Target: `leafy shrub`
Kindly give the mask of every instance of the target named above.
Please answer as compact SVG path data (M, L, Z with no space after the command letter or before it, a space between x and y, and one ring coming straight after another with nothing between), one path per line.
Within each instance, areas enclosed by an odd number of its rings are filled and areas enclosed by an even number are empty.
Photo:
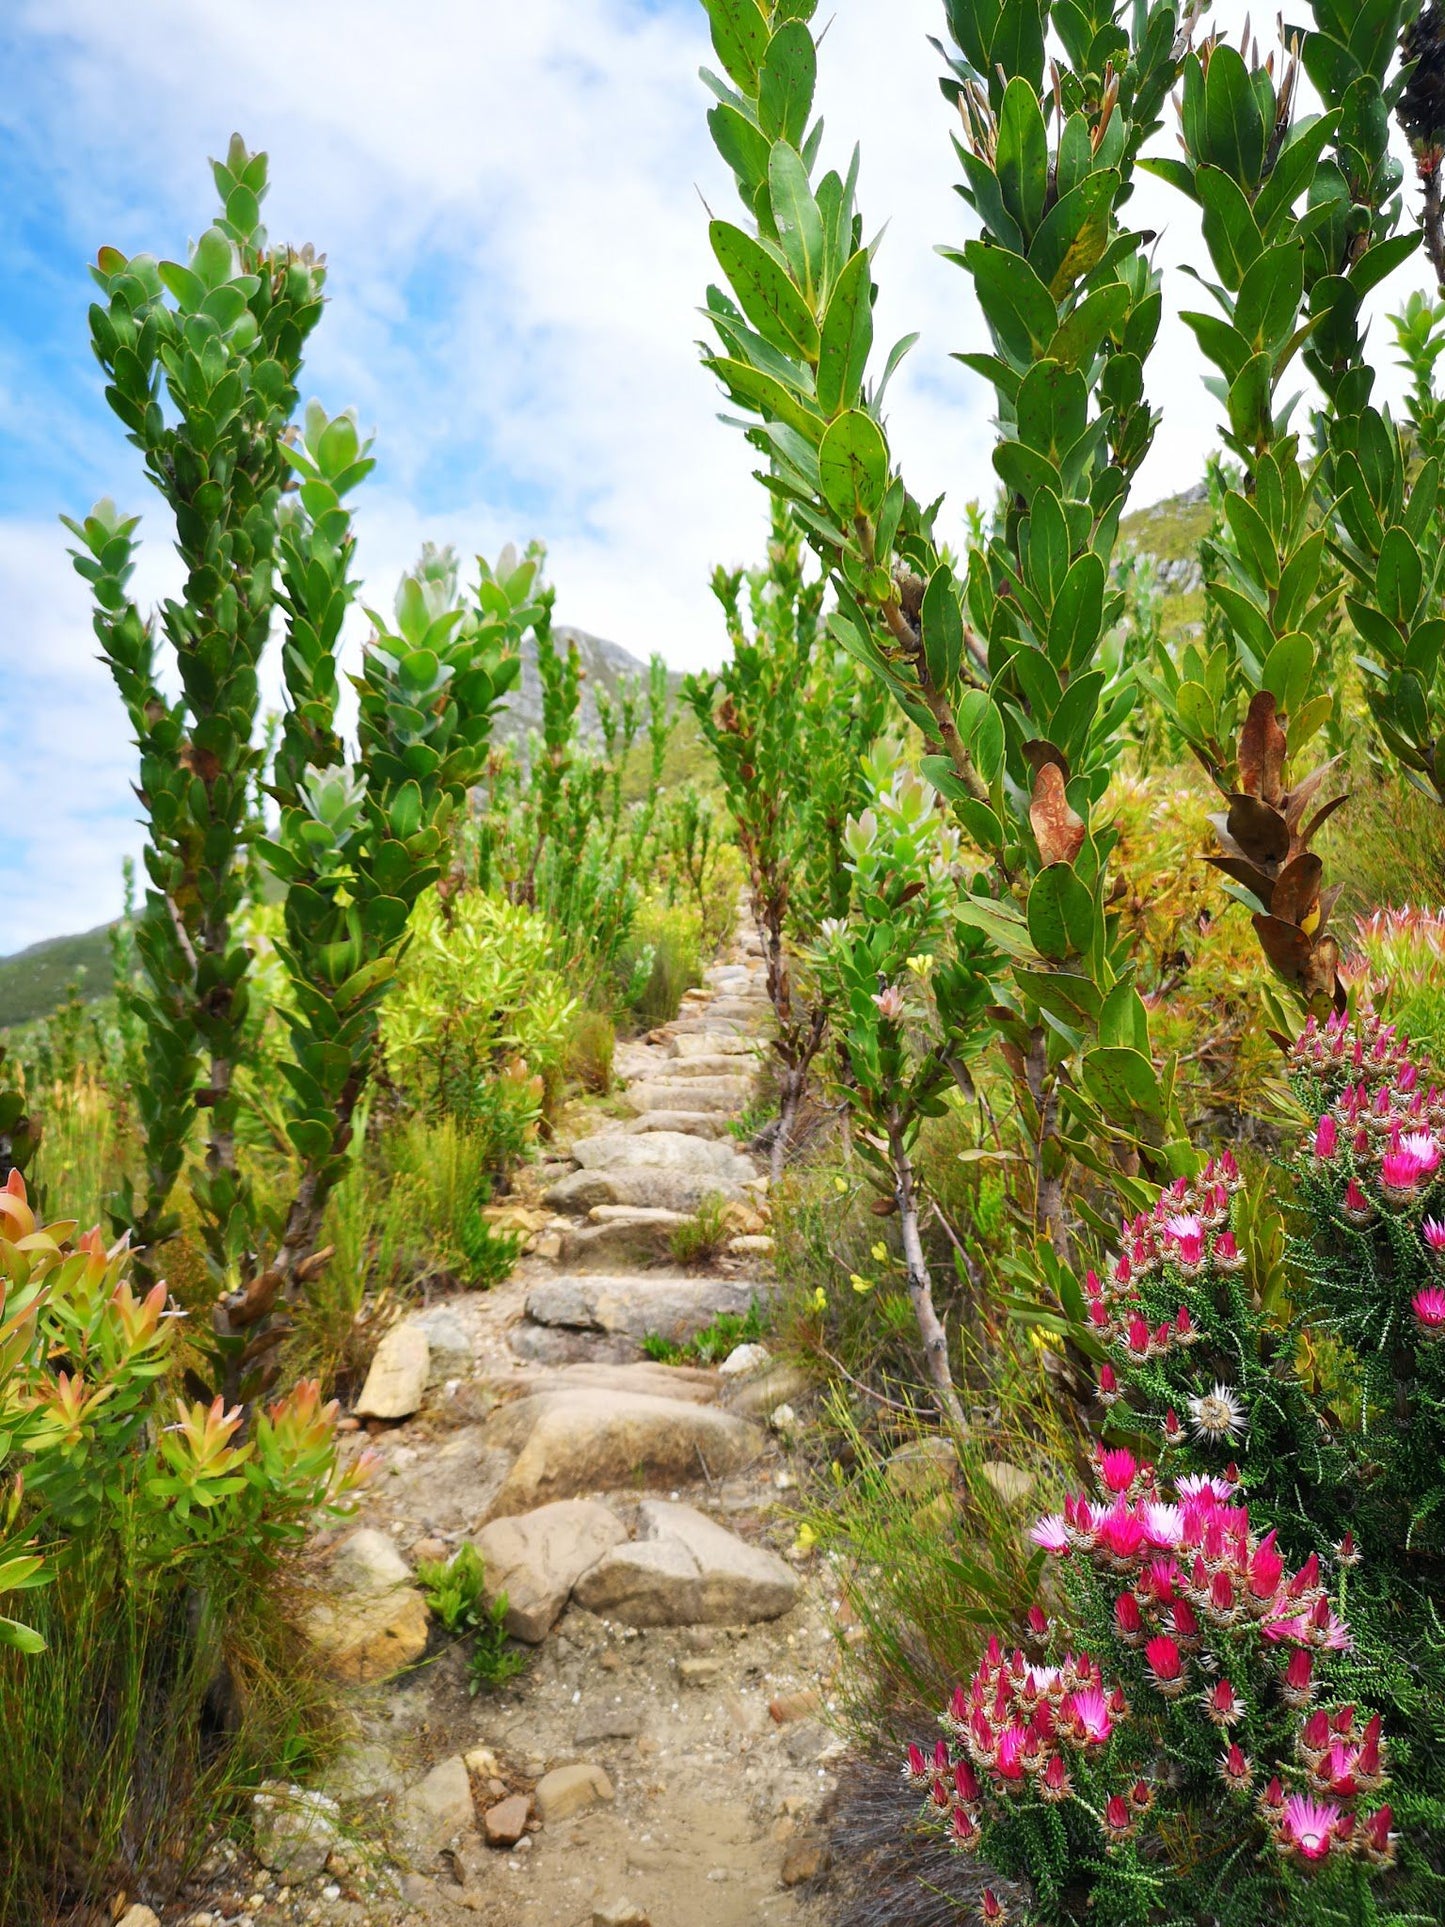
M464 1543L450 1561L418 1563L417 1576L428 1605L455 1640L472 1642L468 1658L469 1689L473 1695L484 1689L496 1689L525 1670L530 1659L526 1650L509 1641L505 1628L508 1600L503 1592L488 1605L485 1599L485 1571L481 1556L470 1543Z
M94 1231L71 1247L72 1224L37 1225L18 1173L0 1194L0 1465L13 1479L0 1514L0 1590L24 1588L29 1609L0 1627L0 1717L7 1737L0 1764L0 1916L40 1920L109 1896L116 1886L165 1877L197 1851L207 1819L237 1781L274 1766L277 1746L294 1744L293 1716L318 1709L289 1656L276 1609L289 1558L316 1512L338 1509L362 1471L339 1472L331 1408L307 1381L253 1417L244 1436L239 1409L185 1402L168 1391L178 1327L163 1285L136 1296L124 1247L108 1253Z
M612 1087L612 1070L616 1038L613 1020L603 1012L580 1010L574 1014L568 1037L566 1069L587 1091L596 1095L606 1095Z
M683 1265L705 1264L712 1261L725 1247L731 1230L727 1200L720 1193L710 1192L701 1197L694 1213L673 1229L669 1241L671 1255L676 1262Z
M684 992L701 981L702 943L697 915L691 905L670 906L651 895L640 904L630 943L619 960L624 977L629 974L629 959L636 960L646 953L649 959L646 974L628 1000L633 1012L646 1028L666 1023L677 1017Z
M688 1340L676 1343L655 1332L646 1333L642 1341L642 1349L646 1357L656 1362L670 1365L695 1364L710 1366L721 1362L739 1345L759 1342L765 1335L767 1329L762 1306L754 1299L745 1314L722 1313Z
M524 1152L540 1119L546 1078L563 1066L576 1003L553 959L553 934L538 913L472 889L443 902L435 890L423 897L414 916L414 936L383 1019L383 1044L388 1075L427 1118L453 1117L485 1143L485 1162L500 1171Z

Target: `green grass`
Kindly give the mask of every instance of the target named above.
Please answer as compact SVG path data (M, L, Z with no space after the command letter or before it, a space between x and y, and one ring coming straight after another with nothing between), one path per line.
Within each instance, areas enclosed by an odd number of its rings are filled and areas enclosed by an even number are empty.
M655 1362L670 1365L711 1365L719 1363L740 1344L760 1342L766 1331L761 1304L755 1299L745 1314L722 1313L691 1339L682 1343L675 1343L656 1333L649 1333L642 1339L642 1350L647 1357Z
M46 1017L64 1001L71 984L77 982L83 1002L104 998L113 988L112 958L108 940L109 926L100 926L87 932L47 940L0 959L0 1029Z

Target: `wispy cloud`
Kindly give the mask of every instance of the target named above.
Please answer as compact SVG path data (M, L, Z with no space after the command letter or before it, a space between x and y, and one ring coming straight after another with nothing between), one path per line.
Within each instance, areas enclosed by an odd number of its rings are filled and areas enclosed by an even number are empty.
M271 231L327 250L332 303L315 337L305 384L333 407L354 403L377 437L378 471L358 501L367 597L381 600L425 537L477 551L536 534L549 541L562 618L687 667L715 658L722 643L706 583L713 562L746 560L760 548L764 514L741 438L716 423L717 396L696 361L697 309L712 269L699 197L725 213L734 193L708 142L697 64L711 59L701 7L689 0L432 0L420 9L388 0L138 0L12 0L0 29L9 87L0 107L0 236L11 271L0 336L0 639L6 700L0 706L0 951L110 915L119 904L118 854L136 846L125 721L94 651L82 588L70 577L54 515L107 492L144 513L146 593L171 580L163 515L104 405L85 343L86 262L99 243L173 254L209 220L212 191L202 162L237 128L272 154ZM880 334L924 333L892 395L893 431L919 494L948 490L953 511L991 492L987 392L948 355L983 338L963 277L932 250L967 233L929 33L941 30L937 0L839 0L824 52L820 98L833 160L862 140L865 215L888 230L880 262ZM1193 482L1214 433L1191 342L1172 322L1150 385L1171 410L1140 499ZM1178 202L1146 188L1139 218L1167 228L1163 259L1184 260L1198 243Z

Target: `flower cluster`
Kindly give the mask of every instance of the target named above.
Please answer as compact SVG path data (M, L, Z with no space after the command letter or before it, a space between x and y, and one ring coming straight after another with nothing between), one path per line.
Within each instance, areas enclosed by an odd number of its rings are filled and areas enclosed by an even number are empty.
M1380 1718L1318 1703L1322 1662L1352 1645L1313 1553L1292 1571L1272 1532L1256 1533L1232 1477L1193 1474L1162 1490L1155 1468L1126 1449L1097 1449L1094 1492L1068 1495L1060 1511L1037 1520L1030 1536L1055 1558L1080 1620L1095 1627L1114 1655L1112 1679L1091 1654L1071 1646L1052 1660L1030 1658L992 1638L969 1687L956 1689L932 1755L913 1745L905 1770L958 1848L990 1852L1021 1801L1088 1814L1107 1850L1121 1850L1155 1809L1184 1800L1194 1804L1196 1825L1212 1806L1211 1783L1243 1799L1259 1789L1252 1809L1279 1857L1300 1869L1352 1855L1385 1865L1394 1853L1390 1807L1358 1808L1386 1784ZM1030 1616L1030 1634L1047 1654L1064 1636L1036 1606Z

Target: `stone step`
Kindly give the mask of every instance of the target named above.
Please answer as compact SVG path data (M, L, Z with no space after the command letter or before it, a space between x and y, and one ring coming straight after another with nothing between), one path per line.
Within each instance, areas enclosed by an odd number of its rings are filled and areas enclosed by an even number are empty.
M648 1627L705 1624L742 1624L779 1617L797 1601L799 1579L775 1553L748 1543L690 1506L645 1499L640 1506L637 1539L613 1546L574 1583L573 1596L585 1609L625 1624Z
M721 1032L709 1044L707 1032L694 1032L672 1036L670 1043L672 1056L685 1059L714 1055L727 1056L761 1055L764 1048L762 1044L752 1039Z
M710 1178L719 1183L748 1181L757 1174L751 1160L742 1155L731 1140L708 1139L660 1130L641 1133L625 1129L591 1135L574 1141L570 1150L574 1161L586 1171L601 1171L653 1169L690 1173Z
M765 996L729 996L718 999L709 1006L708 1015L713 1022L728 1019L753 1024L760 1028L773 1016L771 1001Z
M679 1016L668 1028L672 1037L695 1036L721 1037L730 1036L746 1041L755 1039L757 1034L765 1025L727 1019L719 1021L706 1015Z
M606 1171L580 1170L563 1178L546 1192L544 1201L551 1210L582 1213L598 1207L655 1208L686 1216L696 1212L705 1196L720 1196L730 1199L742 1195L742 1180L719 1172L687 1172L646 1165L638 1167L620 1166Z
M737 1053L710 1052L665 1059L661 1064L649 1070L647 1078L635 1081L667 1081L702 1078L734 1080L751 1074L752 1066Z
M614 1272L621 1266L664 1266L674 1262L670 1243L675 1229L689 1221L685 1213L651 1212L625 1207L597 1207L593 1209L618 1214L571 1227L562 1232L559 1263L577 1272Z
M665 1132L716 1140L728 1138L729 1117L725 1114L680 1110L646 1112L630 1120L621 1127L626 1135L637 1135Z
M745 1315L754 1299L767 1296L771 1288L747 1280L654 1274L565 1276L545 1280L532 1288L526 1299L526 1316L536 1323L641 1338L655 1332L675 1343L682 1343L713 1322L719 1314Z
M746 1106L752 1091L752 1079L745 1077L698 1077L661 1080L632 1085L624 1095L624 1102L636 1113L664 1109L685 1109L734 1113Z
M670 1485L716 1479L739 1472L762 1452L766 1437L758 1427L714 1406L638 1393L578 1389L521 1398L491 1414L484 1429L489 1444L517 1451L516 1459L487 1511L488 1519L524 1513L552 1500L632 1487L638 1482Z

